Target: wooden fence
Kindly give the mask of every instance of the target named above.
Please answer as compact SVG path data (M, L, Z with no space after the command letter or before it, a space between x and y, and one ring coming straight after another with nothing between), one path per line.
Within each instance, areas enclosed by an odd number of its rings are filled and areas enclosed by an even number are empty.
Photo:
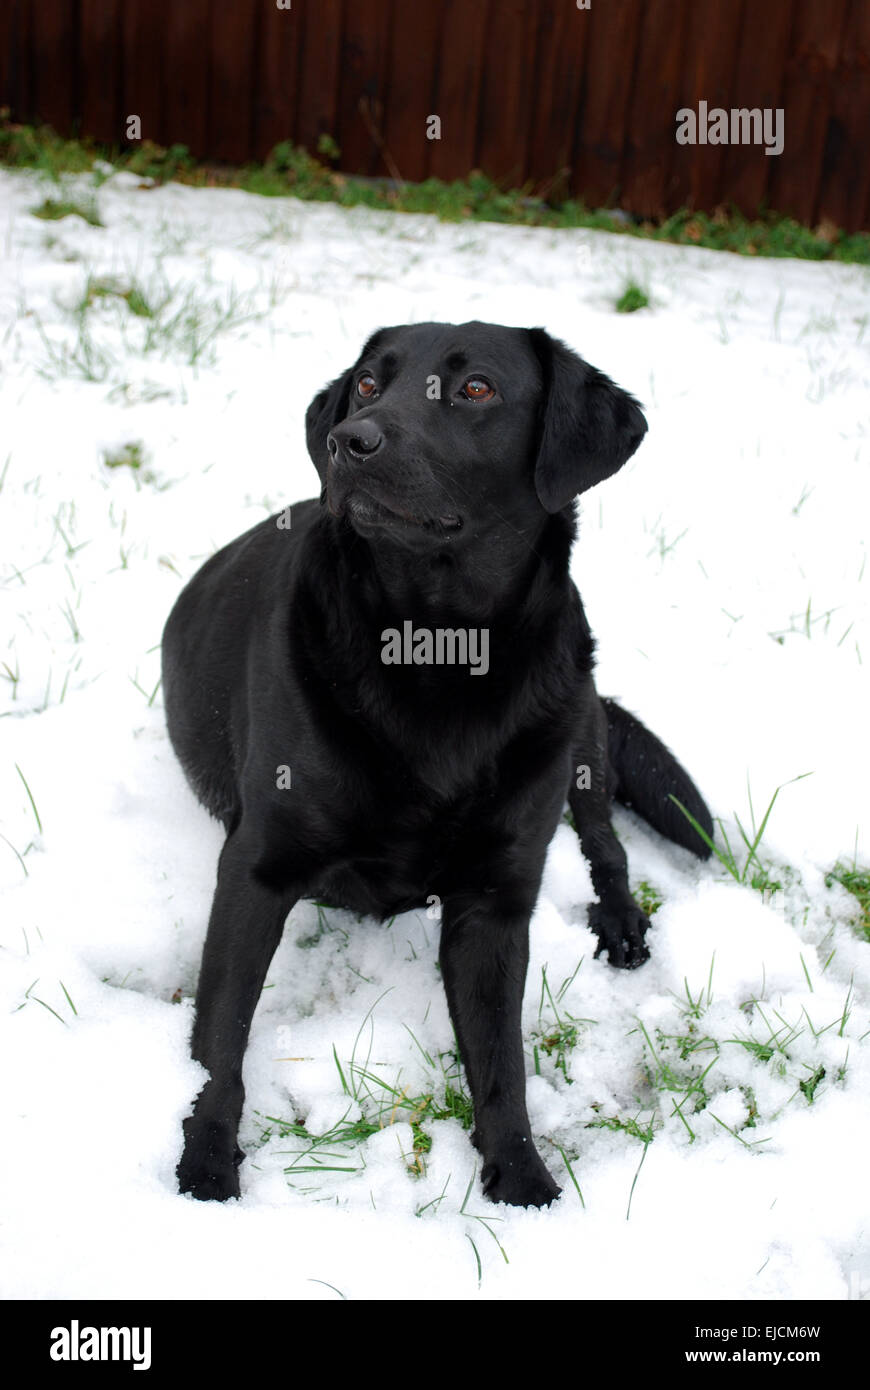
M506 185L574 193L592 206L619 205L632 212L660 216L686 205L709 210L731 201L748 214L766 205L813 224L825 218L850 230L870 227L870 0L590 0L586 10L574 0L290 0L285 9L275 0L0 0L0 100L18 120L43 120L63 133L80 133L123 145L128 115L140 116L142 136L163 145L183 142L196 156L233 163L262 158L281 139L314 149L323 133L337 141L342 170L371 175L397 173L406 180L462 177L478 167ZM772 156L759 144L677 144L676 112L714 106L783 109L784 148ZM427 139L427 116L440 117L441 139Z

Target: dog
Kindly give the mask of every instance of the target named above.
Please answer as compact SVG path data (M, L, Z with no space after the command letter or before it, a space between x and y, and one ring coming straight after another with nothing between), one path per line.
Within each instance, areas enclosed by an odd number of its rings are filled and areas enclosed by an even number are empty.
M672 754L631 714L597 695L592 676L594 641L569 570L577 496L614 474L636 451L648 427L636 400L546 331L476 323L419 323L375 331L355 364L314 397L306 415L307 445L321 483L321 494L257 525L209 559L183 590L167 620L162 649L165 704L171 743L197 797L226 830L196 996L192 1054L210 1074L187 1120L177 1175L181 1192L220 1201L240 1196L238 1129L243 1102L242 1063L253 1013L287 915L301 897L384 919L436 899L442 906L439 960L449 1008L472 1098L483 1189L492 1201L535 1207L549 1205L560 1191L535 1149L527 1116L521 1018L530 919L539 891L547 849L568 802L597 897L588 920L612 966L633 969L645 961L648 919L630 894L625 854L610 824L612 798L632 807L664 836L706 859L713 827L706 803Z

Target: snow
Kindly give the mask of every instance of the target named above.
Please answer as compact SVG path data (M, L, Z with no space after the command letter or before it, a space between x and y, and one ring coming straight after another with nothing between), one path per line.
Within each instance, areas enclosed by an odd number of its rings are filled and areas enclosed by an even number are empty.
M749 259L595 233L463 224L176 186L150 188L118 173L95 191L104 227L32 217L47 188L31 173L0 173L0 761L2 1191L0 1291L5 1297L497 1299L588 1298L829 1298L870 1294L870 1227L866 1175L870 1073L870 947L854 928L855 900L824 877L836 862L867 864L868 440L870 281L864 267ZM221 837L188 790L165 735L158 683L161 626L182 584L214 549L286 503L315 494L315 473L304 448L303 413L313 393L352 362L364 337L383 323L474 318L550 329L644 400L651 433L623 473L585 497L573 569L599 642L599 682L670 744L703 789L733 844L781 784L760 852L781 886L771 897L667 844L627 812L615 816L636 884L647 881L660 897L645 968L624 974L593 958L589 873L567 824L554 837L533 928L524 1020L532 1129L564 1195L547 1212L493 1207L482 1198L470 1139L455 1117L430 1121L424 1175L412 1178L414 1097L444 1098L453 1037L436 966L438 920L411 912L386 927L301 903L291 915L256 1016L247 1058L241 1203L199 1204L174 1191L182 1124L203 1077L187 1054L194 987ZM355 1144L324 1143L320 1172L302 1172L305 1141L258 1116L305 1124L312 1135L374 1115L382 1127ZM105 292L76 314L90 281L138 287L164 306L155 324ZM619 316L612 307L629 278L648 289L650 309ZM139 443L142 468L104 463ZM557 1024L577 1030L560 1055Z

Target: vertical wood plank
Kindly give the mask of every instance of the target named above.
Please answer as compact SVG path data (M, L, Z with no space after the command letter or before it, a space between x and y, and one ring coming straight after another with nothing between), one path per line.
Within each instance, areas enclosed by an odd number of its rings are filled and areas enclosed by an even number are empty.
M7 4L0 6L0 108L6 107L11 111L14 119L20 119L19 113L22 107L20 88L20 72L24 53L22 29L22 0L10 0Z
M298 2L304 24L302 35L304 54L300 74L296 121L296 143L316 154L319 137L324 134L334 137L337 120L342 21L342 0L293 0L294 8Z
M694 3L690 9L683 60L675 94L672 129L676 134L676 110L690 107L697 113L700 101L706 101L708 108L721 107L730 109L741 28L744 0L729 0L729 4L712 6ZM713 208L725 197L721 175L727 146L707 144L678 145L675 138L671 168L672 212L685 205L699 209Z
M262 161L278 143L294 139L296 135L296 115L300 62L304 56L302 12L298 3L287 10L279 10L275 4L267 4L261 13L257 37L257 72L253 94L254 116L252 136L254 158Z
M164 67L166 55L163 16L146 0L124 0L122 35L123 59L123 92L121 118L124 123L130 114L140 116L142 139L162 144L176 143L179 137L169 132L164 94Z
M389 79L383 126L384 157L388 172L400 174L407 181L422 181L428 174L430 142L426 134L426 118L434 112L434 103L437 93L437 71L443 15L441 0L415 0L413 7L401 2L393 6L390 39Z
M867 156L867 144L870 131L870 7L862 0L849 0L827 126L816 215L847 229L868 227L863 215L870 199L870 163Z
M484 64L480 90L478 163L484 172L506 186L519 186L527 172L529 139L533 123L534 104L533 83L537 21L537 8L532 0L499 0L489 10Z
M441 117L441 140L430 142L428 170L430 175L448 181L466 176L479 163L478 132L482 71L488 52L488 5L482 0L471 6L464 0L445 0L435 92L432 111Z
M194 156L202 158L211 153L208 143L210 80L210 53L209 32L210 0L184 0L184 4L171 5L166 12L164 35L166 73L165 104L166 144L185 144Z
M783 110L784 150L778 155L767 155L763 144L732 144L728 146L721 173L723 192L727 190L726 196L749 215L756 213L764 200L776 163L785 157L790 144L786 124L788 114L783 106L784 78L787 52L794 15L794 0L767 0L763 8L752 4L745 6L739 48L729 108ZM791 156L805 158L804 152L792 147Z
M392 7L389 0L356 0L344 8L342 30L340 71L335 138L341 150L340 167L347 172L370 176L386 171L381 161L381 148L373 133L373 127L382 130L389 54Z
M570 190L573 154L581 119L581 102L586 56L590 47L589 38L593 21L591 11L579 11L574 0L553 0L553 4L543 7L539 17L535 85L537 96L531 122L528 155L528 169L538 192L545 197L551 191L565 196Z
M123 95L122 38L122 0L80 0L81 41L80 46L80 118L82 132L106 144L117 146L124 140L125 133L120 114Z
M40 0L33 17L34 65L35 89L33 101L41 119L63 135L72 135L76 103L74 89L77 77L78 30L75 24L75 0Z
M606 206L620 197L626 132L644 4L642 0L623 0L619 5L593 8L587 17L595 19L589 35L590 51L587 60L582 122L578 134L578 145L575 150L574 186L577 193L591 206Z
M697 0L650 0L644 11L635 78L628 114L622 184L622 207L642 216L663 217L674 210L671 189L676 127L675 95L683 65L689 9Z
M211 6L208 145L212 158L232 164L242 164L249 158L252 143L253 85L253 68L255 56L256 12L259 7L237 1L233 4L220 4Z
M773 165L769 186L769 205L806 223L813 222L819 195L826 132L848 0L828 0L823 8L814 0L797 0L788 53L786 57L782 105L785 111L785 148L782 156L769 160Z

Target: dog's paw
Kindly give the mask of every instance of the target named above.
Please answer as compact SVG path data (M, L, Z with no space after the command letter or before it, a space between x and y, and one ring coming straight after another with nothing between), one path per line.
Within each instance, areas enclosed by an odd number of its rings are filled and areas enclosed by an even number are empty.
M616 902L603 901L590 907L589 924L598 937L598 946L594 954L596 959L603 951L607 952L609 964L618 968L632 969L641 966L649 957L650 953L643 939L650 925L648 918L628 894Z
M176 1172L180 1192L202 1201L223 1201L240 1197L238 1169L245 1155L228 1136L227 1126L219 1123L195 1124L195 1117L184 1122L185 1145Z
M541 1208L548 1206L561 1194L561 1188L554 1182L529 1139L526 1146L529 1152L524 1151L516 1157L490 1161L485 1164L481 1174L484 1193L492 1202L504 1202L512 1206Z

